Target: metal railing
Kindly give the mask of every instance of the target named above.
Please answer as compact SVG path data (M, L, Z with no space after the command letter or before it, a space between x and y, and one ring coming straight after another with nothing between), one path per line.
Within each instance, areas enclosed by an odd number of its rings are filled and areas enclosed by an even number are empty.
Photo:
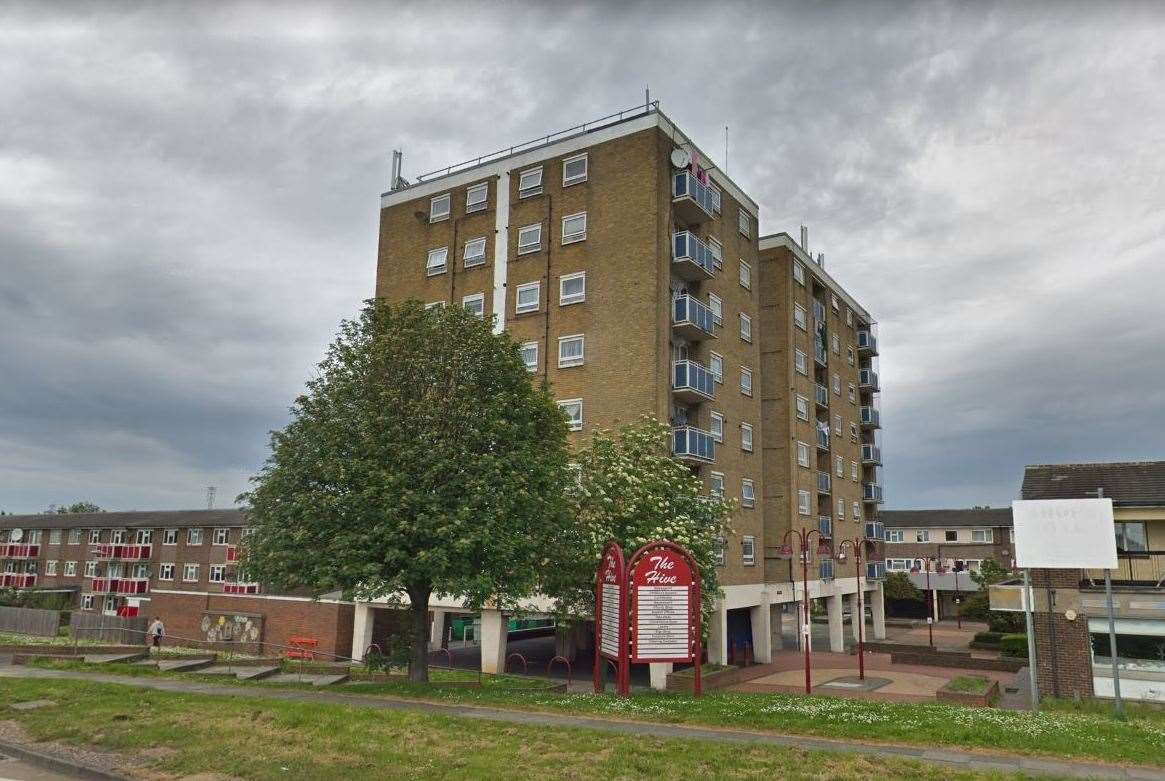
M710 399L714 397L715 378L712 372L701 364L692 360L682 360L675 363L673 369L673 391L692 391Z
M685 198L691 199L708 217L714 216L715 208L715 197L712 190L689 171L684 170L676 173L673 177L673 199L677 200Z
M715 318L711 308L691 295L681 295L673 300L673 325L691 325L710 335L714 335L714 326Z
M875 445L867 444L861 445L861 459L864 464L881 464L880 448Z
M817 477L817 492L827 494L831 492L831 478L830 474L823 472L818 472Z
M877 372L870 369L861 369L859 373L859 388L866 390L878 391L879 387L879 380Z
M38 558L40 553L40 545L37 543L11 543L0 546L0 558L21 559L25 559Z
M707 245L693 233L689 231L680 231L673 234L673 264L687 261L697 264L708 276L714 275L714 255Z
M862 426L871 427L876 428L880 426L880 411L874 408L867 406L860 407L860 421Z
M874 483L863 483L863 497L865 501L883 503L883 490L882 486Z
M815 401L818 406L828 407L829 397L829 392L827 387L819 383L815 383Z
M694 427L682 427L673 429L673 453L678 457L687 457L709 462L713 461L715 456L715 441L710 433Z
M873 354L877 354L877 339L869 330L860 330L857 335L858 347L860 351Z
M821 536L827 538L832 538L833 525L832 516L819 516L819 522L818 531Z
M816 434L816 444L819 449L828 450L830 446L830 436L829 431L818 427Z

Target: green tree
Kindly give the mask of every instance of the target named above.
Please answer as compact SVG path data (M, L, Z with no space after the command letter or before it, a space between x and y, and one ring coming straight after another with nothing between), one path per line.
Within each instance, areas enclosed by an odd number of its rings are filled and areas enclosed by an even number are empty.
M247 503L255 528L241 562L250 576L277 588L307 588L318 594L338 589L361 599L409 597L412 641L411 680L427 681L428 607L431 594L461 595L473 608L488 602L504 608L536 590L539 574L549 566L565 516L563 495L567 461L565 416L545 389L534 388L514 341L458 306L428 311L414 300L397 306L369 300L357 320L345 321L305 392L291 406L291 423L272 435L270 456L239 501Z
M907 574L902 572L886 573L883 585L885 599L915 601L920 603L924 601L924 593L912 583Z
M596 430L587 444L575 452L577 484L570 493L574 522L559 541L564 550L555 568L547 573L543 583L546 592L556 598L561 618L589 614L593 608L594 573L603 547L611 538L619 542L628 557L640 546L652 540L671 540L690 551L700 567L702 596L706 611L719 593L715 562L720 537L729 533L728 521L735 504L716 496L708 496L700 478L672 455L672 429L647 415L635 423L621 427L618 431Z
M103 512L103 509L94 503L86 501L80 501L67 505L63 505L56 507L55 514L65 514L92 513ZM49 512L55 512L50 510Z
M964 617L976 620L986 620L991 630L1001 632L1024 632L1024 619L1023 614L1009 611L994 611L990 610L989 586L1007 579L1014 577L1014 573L1002 566L992 559L988 558L982 561L978 572L969 573L972 580L979 586L979 590L969 595L961 606L961 613Z

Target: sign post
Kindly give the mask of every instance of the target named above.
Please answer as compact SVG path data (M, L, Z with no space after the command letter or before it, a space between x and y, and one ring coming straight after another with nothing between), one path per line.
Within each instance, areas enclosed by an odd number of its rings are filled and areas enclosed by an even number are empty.
M627 602L626 571L623 551L616 541L610 541L604 548L596 574L594 623L595 629L595 655L593 675L594 692L599 693L603 691L604 659L610 659L616 663L616 693L620 696L629 696L629 669L627 639Z
M627 565L630 600L631 644L630 661L634 663L694 663L693 695L700 696L702 687L701 604L698 565L687 551L671 542L655 541L645 545L633 554Z

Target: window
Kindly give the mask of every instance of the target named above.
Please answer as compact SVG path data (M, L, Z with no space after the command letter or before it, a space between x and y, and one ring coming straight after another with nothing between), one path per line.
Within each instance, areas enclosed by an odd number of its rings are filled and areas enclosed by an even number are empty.
M447 219L450 214L451 197L449 192L432 198L430 204L430 224Z
M743 423L741 425L741 450L748 452L753 452L753 428L751 424Z
M178 530L173 528L163 530L163 545L176 545L177 543Z
M741 234L747 237L750 237L751 227L751 222L750 215L742 209L738 209L738 227Z
M136 564L133 569L133 577L141 579L149 578L150 574L148 564Z
M470 213L486 209L488 197L488 183L483 182L469 187L466 192L466 213Z
M713 375L715 382L722 383L724 374L724 365L723 358L719 353L710 352L710 370Z
M54 545L59 545L62 540L62 529L54 529L50 531L49 544Z
M714 325L722 325L723 317L723 307L722 300L716 295L709 293L708 298L708 304L713 316Z
M835 469L837 477L844 477L845 469L845 459L841 456L835 456Z
M718 214L721 212L722 200L722 194L719 188L709 183L707 186L711 196L714 214Z
M807 310L800 304L794 304L794 324L803 331L807 330Z
M798 419L805 421L809 421L809 401L807 397L798 395L796 398L796 415Z
M89 544L95 544L99 543L100 539L100 529L91 529L89 536Z
M840 340L838 334L833 334L831 341L832 346L832 350L834 354L840 354Z
M845 500L840 498L839 498L837 502L837 514L838 520L845 520Z
M801 263L794 261L793 266L793 276L796 282L804 286L805 284L805 270Z
M203 530L200 528L190 528L188 531L187 545L203 545Z
M861 516L860 509L860 503L855 500L852 504L852 517L856 520L860 520Z
M810 515L810 491L800 490L798 492L798 511L800 515L806 516Z
M425 311L437 310L442 310L445 306L445 301L441 300L425 304Z
M855 362L855 352L853 347L849 346L847 349L847 361L850 366L854 366Z
M751 566L755 565L755 538L752 536L744 536L742 539L742 564L746 566Z
M519 188L519 198L523 198L542 193L542 178L543 170L540 165L539 167L525 170L520 173L518 188Z
M800 467L808 468L810 466L809 457L809 445L803 442L796 442L797 454L797 462Z
M583 212L563 217L562 222L562 244L568 244L586 239L587 223L587 212Z
M585 271L571 274L560 276L560 305L564 306L584 302L586 289L586 276Z
M558 364L559 368L578 366L584 364L584 335L560 336L558 344L559 349Z
M46 565L45 574L49 576L55 576L57 573L57 566L58 562L55 560L47 560Z
M746 289L751 289L751 265L742 259L741 258L739 268L739 284Z
M752 374L751 369L741 366L740 385L741 392L745 395L752 396Z
M521 313L537 311L540 306L540 282L536 282L519 285L516 290L516 298L515 313Z
M64 567L64 575L68 577L72 577L76 576L77 566L77 561L66 561Z
M528 371L533 372L537 370L538 356L538 342L525 342L520 347L520 353L522 360Z
M858 438L858 425L854 422L849 423L850 430L850 434L852 441L857 442Z
M158 576L158 580L169 581L173 581L175 567L174 563L163 563L159 565Z
M739 316L740 318L740 338L746 342L752 342L751 318L742 312Z
M851 461L851 480L856 483L859 479L859 469L858 465L856 461Z
M848 400L852 403L856 403L856 386L852 383L848 383Z
M463 265L467 268L484 264L486 257L486 237L479 237L470 240L465 243L463 251Z
M755 506L755 492L753 480L745 478L742 479L741 500L742 507L751 508Z
M240 532L240 542L244 542L255 533L256 529L253 527L243 527Z
M993 543L993 529L972 529L972 542L981 543Z
M152 529L137 529L135 536L135 543L139 545L147 545L152 543Z
M836 435L841 435L843 430L843 426L842 417L839 415L834 415L834 427Z
M845 312L846 318L846 325L852 327L853 325L853 312L847 307Z
M534 224L525 226L519 229L518 240L518 255L539 251L541 248L541 236L542 226L540 222Z
M213 544L217 546L224 546L228 544L229 540L229 529L225 528L215 528L213 532Z
M944 542L958 542L958 534L957 530L944 530Z
M710 491L711 495L720 498L724 496L724 485L725 479L723 474L718 472L712 472L710 476Z
M588 175L588 156L586 152L563 160L563 187L587 181Z
M97 561L85 561L85 577L91 578L92 577L96 577L96 573Z
M833 374L832 383L833 391L835 395L840 395L841 391L841 386L840 375L836 373Z
M836 294L831 294L831 306L834 312L839 312L839 300Z
M886 534L885 538L886 542L895 543L902 543L904 540L904 532L900 529L895 530L886 530Z
M712 438L718 443L723 443L724 417L721 413L715 412L711 413L710 431Z
M446 272L447 263L448 247L441 247L429 251L427 255L426 268L426 276L432 276L442 274Z
M209 568L208 578L209 582L216 583L221 583L225 581L225 567L221 565L211 565Z
M463 307L469 312L480 318L484 317L484 293L476 293L463 297Z
M929 530L916 530L916 542L920 543L924 543L929 542Z
M807 376L808 375L807 364L807 357L805 353L799 349L795 349L794 357L795 359L795 369L797 373Z
M82 596L81 604L82 610L94 610L94 595L90 594L86 594Z
M567 417L569 430L574 431L582 430L583 420L583 403L581 399L558 401L559 407Z
M187 582L196 582L199 578L199 564L195 563L188 563L184 565L183 580Z
M725 549L726 547L725 540L721 537L716 540L714 548L714 566L724 566L726 562Z
M81 544L82 534L82 529L70 529L68 536L68 545L77 545Z
M722 245L719 240L713 237L709 237L707 245L713 261L713 268L719 271L723 266L723 250Z
M114 544L124 544L126 540L126 531L123 529L117 529L112 532L111 537L111 542Z
M1147 552L1147 540L1144 522L1118 522L1114 524L1115 530L1117 550L1121 552Z

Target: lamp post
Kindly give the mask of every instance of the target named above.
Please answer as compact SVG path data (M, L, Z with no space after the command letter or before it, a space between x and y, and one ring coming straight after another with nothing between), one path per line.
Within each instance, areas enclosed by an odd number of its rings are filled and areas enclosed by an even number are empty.
M857 590L858 614L853 619L858 622L858 648L859 676L860 680L864 680L864 595L861 582L861 552L866 540L863 536L850 539L844 539L838 544L836 556L840 561L844 562L846 556L845 549L847 545L853 550L855 559L855 582Z
M932 563L935 561L934 557L929 557L924 560L925 570L925 578L927 593L927 623L928 629L929 647L934 651L933 632L933 592L931 589L929 576Z
M960 560L956 560L954 564L953 569L955 592L955 600L957 627L961 630L961 594L959 588L958 579L959 573L964 569L964 563Z
M809 555L809 541L815 533L818 537L818 555L828 555L832 552L827 544L823 541L819 530L803 528L799 530L790 528L784 535L780 552L782 556L791 559L793 554L793 548L790 542L790 535L796 535L798 542L803 574L803 595L802 606L804 623L801 628L802 643L804 651L805 685L806 694L811 694L811 674L810 639L811 625L807 578Z

